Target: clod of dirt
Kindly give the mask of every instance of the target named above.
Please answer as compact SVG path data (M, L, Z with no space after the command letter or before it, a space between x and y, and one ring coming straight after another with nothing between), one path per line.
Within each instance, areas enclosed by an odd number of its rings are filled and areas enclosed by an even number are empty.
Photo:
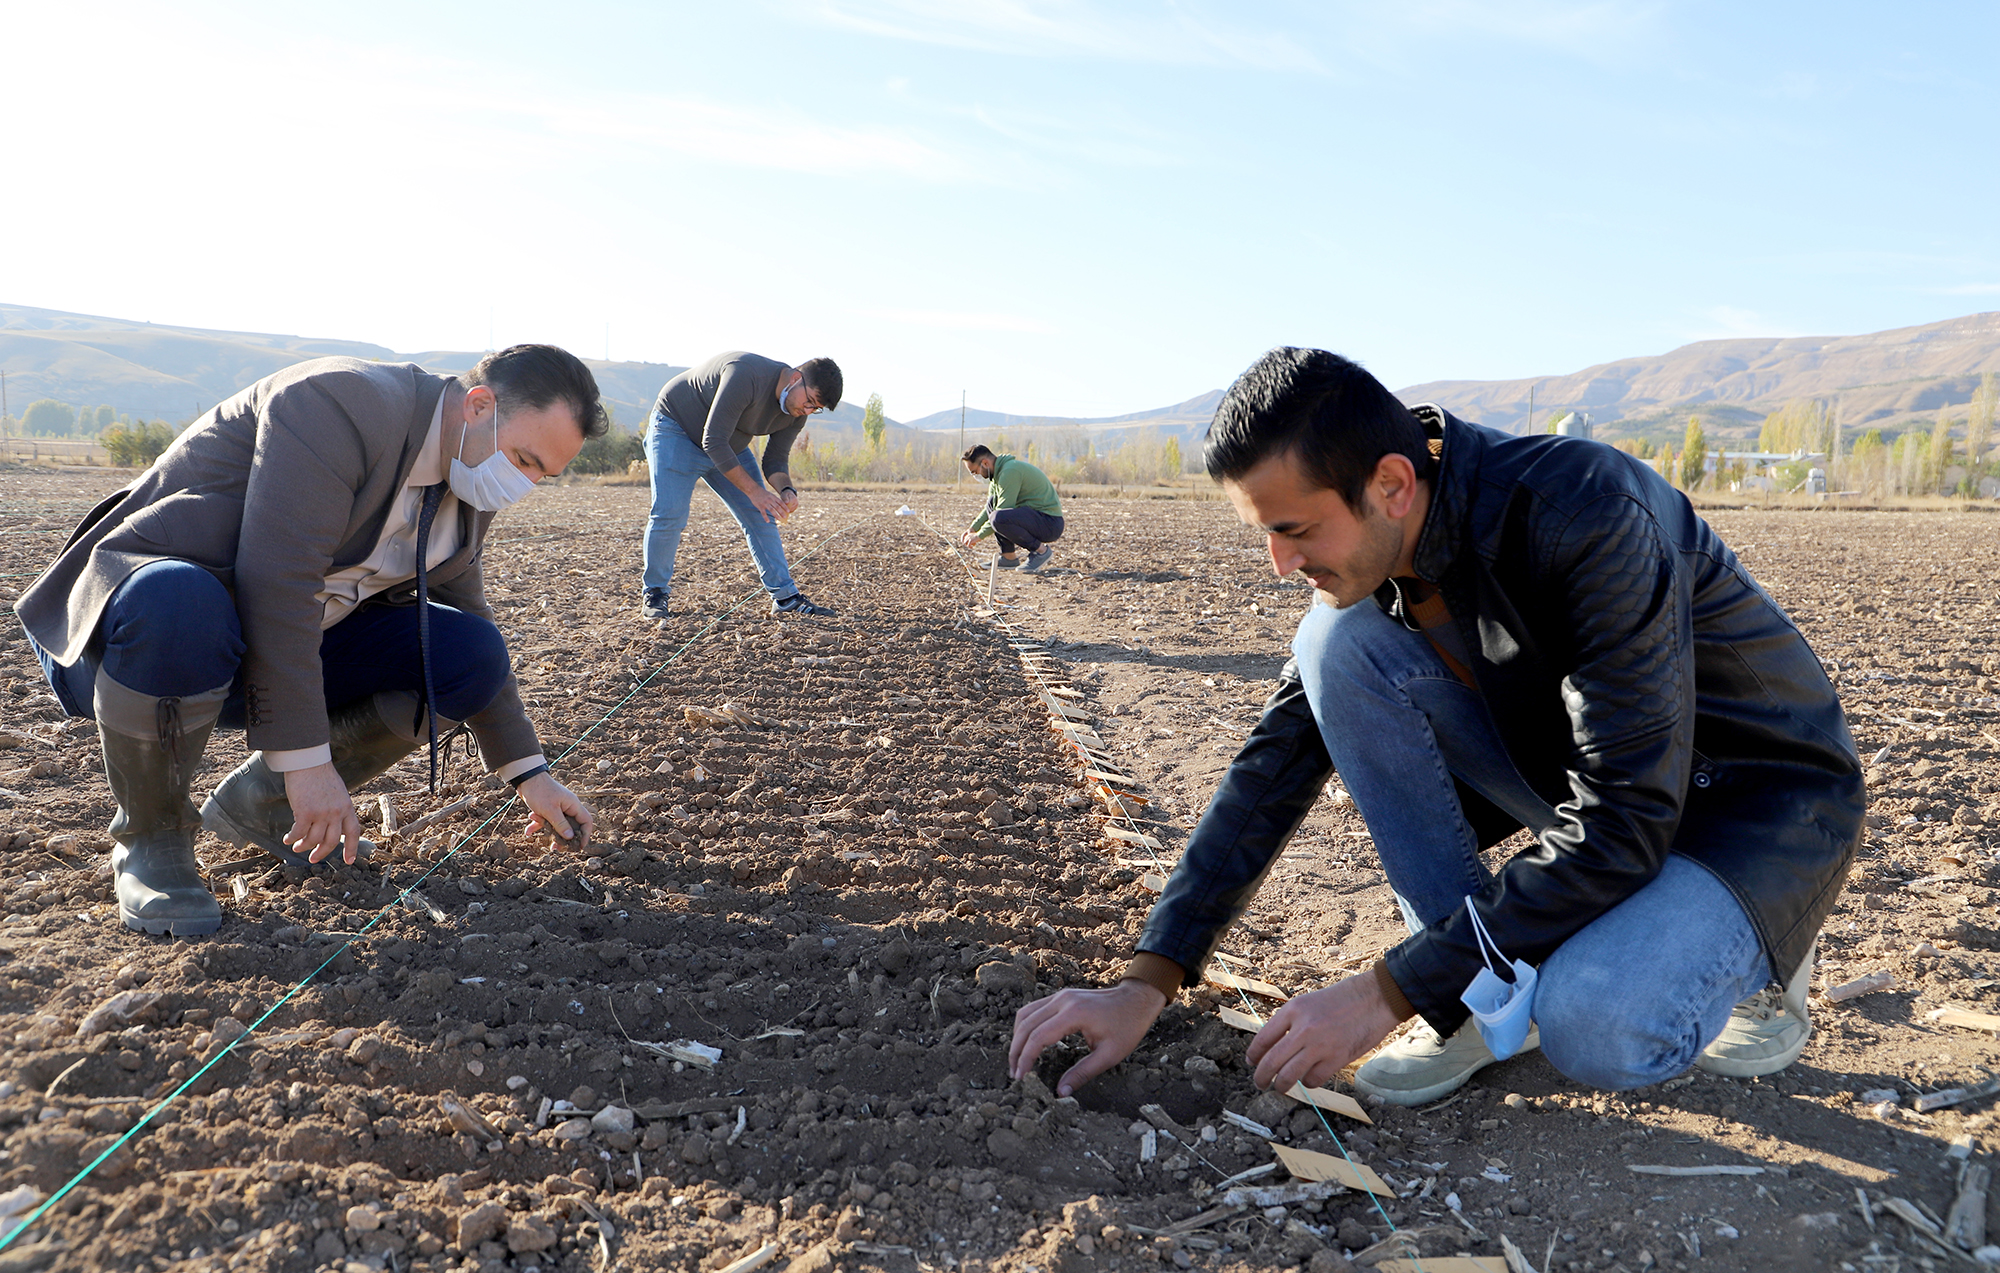
M545 1251L556 1245L558 1238L557 1232L547 1219L538 1214L529 1213L514 1218L507 1227L505 1241L509 1250L516 1254Z
M490 1241L506 1231L508 1224L508 1213L500 1203L488 1201L459 1216L456 1227L458 1245L465 1250L475 1249L482 1242Z

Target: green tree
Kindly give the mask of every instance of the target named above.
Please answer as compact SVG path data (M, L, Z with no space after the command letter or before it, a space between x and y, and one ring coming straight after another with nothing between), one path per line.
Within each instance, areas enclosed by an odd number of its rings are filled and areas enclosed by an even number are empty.
M1170 435L1164 442L1161 467L1164 476L1170 479L1180 476L1183 468L1183 455L1177 436Z
M1953 444L1951 436L1952 423L1946 408L1940 408L1929 442L1925 491L1938 491L1942 487L1944 470L1950 466L1953 456Z
M865 407L863 425L863 431L871 451L879 451L883 448L886 428L882 399L879 394L871 393Z
M116 424L100 433L99 441L109 453L113 464L122 467L145 467L151 465L175 439L175 432L163 421L154 421L148 424Z
M601 436L587 439L578 454L567 467L566 471L581 474L614 474L628 472L634 463L645 459L643 439L614 423Z
M100 405L95 410L94 419L89 427L89 431L99 433L117 421L117 415L114 409L108 405Z
M1705 432L1698 416L1690 416L1685 434L1681 459L1681 487L1692 492L1698 486L1704 476L1707 448Z
M1856 439L1849 454L1846 485L1866 490L1873 488L1878 494L1884 482L1884 473L1889 457L1889 450L1879 429L1869 429Z
M1758 449L1767 452L1789 454L1802 451L1813 452L1828 450L1829 444L1829 414L1824 402L1808 399L1792 399L1766 417L1760 431Z
M66 404L56 400L46 398L30 403L21 419L23 430L26 434L48 436L66 436L73 432L76 422L76 411Z
M1670 445L1663 445L1659 454L1659 470L1669 485L1679 487L1679 474L1673 449Z
M1983 463L1990 443L1997 410L2000 410L2000 378L1992 371L1983 373L1980 385L1973 395L1967 421L1967 452L1969 465L1976 469Z

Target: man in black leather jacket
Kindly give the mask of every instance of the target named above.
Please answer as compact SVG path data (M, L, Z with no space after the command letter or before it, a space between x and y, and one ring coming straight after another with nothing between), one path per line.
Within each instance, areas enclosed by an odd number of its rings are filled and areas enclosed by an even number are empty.
M1276 1012L1248 1049L1261 1087L1325 1082L1415 1014L1425 1022L1361 1066L1356 1085L1397 1104L1436 1100L1496 1058L1461 995L1489 967L1530 1007L1539 1032L1501 1047L1541 1046L1557 1069L1588 1085L1622 1090L1664 1080L1694 1065L1742 1077L1780 1070L1803 1049L1813 944L1859 845L1864 796L1858 759L1833 688L1798 630L1678 492L1633 457L1586 439L1500 434L1426 405L1408 410L1358 365L1320 350L1278 349L1240 376L1216 414L1205 458L1244 520L1266 532L1277 574L1305 573L1319 592L1264 715L1231 766L1150 916L1124 979L1105 990L1066 990L1020 1010L1009 1065L1018 1078L1051 1043L1080 1032L1092 1048L1058 1082L1065 1093L1129 1055L1173 994L1193 982L1337 767L1365 820L1413 934L1366 972L1294 999ZM1534 843L1490 870L1478 854L1525 825Z

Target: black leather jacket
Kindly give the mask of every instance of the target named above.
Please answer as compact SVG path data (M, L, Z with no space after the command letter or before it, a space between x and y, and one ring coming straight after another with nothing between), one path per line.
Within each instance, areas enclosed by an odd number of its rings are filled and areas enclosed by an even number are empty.
M1442 589L1512 763L1558 815L1534 846L1505 863L1479 898L1494 940L1511 956L1538 964L1580 929L1650 881L1673 851L1710 869L1744 906L1781 982L1802 962L1836 898L1859 843L1865 800L1858 756L1833 687L1799 631L1681 495L1643 464L1602 443L1551 436L1518 437L1463 422L1428 404L1414 409L1443 447L1415 557L1415 573ZM1192 983L1322 789L1333 769L1292 664L1224 778L1143 930L1137 947L1179 962ZM1468 1016L1459 996L1483 963L1463 909L1387 953L1388 972L1428 1023L1447 1035ZM1462 784L1458 793L1484 847L1519 826ZM1389 608L1395 591L1387 585L1375 600Z

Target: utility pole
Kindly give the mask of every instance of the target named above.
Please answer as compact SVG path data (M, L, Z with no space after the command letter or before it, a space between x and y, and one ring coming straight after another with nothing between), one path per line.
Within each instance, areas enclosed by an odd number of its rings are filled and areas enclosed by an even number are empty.
M1535 385L1531 384L1528 407L1527 425L1524 431L1526 435L1533 435Z
M966 406L966 391L962 388L961 401L960 455L962 458L965 448ZM959 464L955 486L962 484L964 473L963 461Z
M12 419L7 405L6 386L4 370L0 370L0 427L5 427L6 422Z

